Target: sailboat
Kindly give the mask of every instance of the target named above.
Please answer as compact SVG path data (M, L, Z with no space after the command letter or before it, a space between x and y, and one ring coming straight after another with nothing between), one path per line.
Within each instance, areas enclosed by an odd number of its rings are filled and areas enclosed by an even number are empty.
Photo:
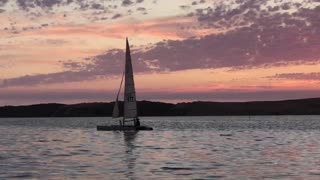
M120 87L117 94L116 100L114 104L113 112L112 117L114 118L118 118L120 117L119 108L119 95L121 91L122 85L124 79L124 111L122 119L119 120L119 125L106 126L102 125L97 126L97 130L106 131L114 131L139 130L153 130L153 128L152 127L144 126L140 125L140 121L138 115L137 108L136 95L134 81L133 71L129 43L127 37L126 39L126 52L125 69L121 80Z

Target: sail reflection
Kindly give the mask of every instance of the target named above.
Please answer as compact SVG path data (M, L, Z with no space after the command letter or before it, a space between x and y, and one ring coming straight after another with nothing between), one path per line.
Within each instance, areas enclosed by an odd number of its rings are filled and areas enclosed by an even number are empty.
M139 158L139 154L136 153L135 148L135 142L137 137L138 131L124 131L123 134L125 146L125 156L124 160L127 165L127 171L125 174L128 179L137 179L135 170L136 162L137 158Z

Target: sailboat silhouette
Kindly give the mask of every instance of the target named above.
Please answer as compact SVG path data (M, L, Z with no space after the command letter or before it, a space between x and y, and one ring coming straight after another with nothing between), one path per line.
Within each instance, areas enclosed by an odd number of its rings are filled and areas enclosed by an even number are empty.
M120 125L106 126L97 126L97 130L104 130L108 131L117 130L153 130L153 128L151 127L145 126L141 126L137 111L137 105L135 88L133 72L132 63L129 43L127 38L126 41L126 53L125 68L121 81L119 90L117 94L116 100L114 106L112 117L115 118L119 118L120 116L119 109L119 105L118 101L123 81L124 78L124 112L122 120L120 120Z

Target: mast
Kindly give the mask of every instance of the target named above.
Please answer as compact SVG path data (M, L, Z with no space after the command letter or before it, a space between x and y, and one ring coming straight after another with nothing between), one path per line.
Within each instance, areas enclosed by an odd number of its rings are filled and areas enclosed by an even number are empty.
M137 108L136 97L134 81L132 65L129 43L127 37L126 40L126 51L125 70L125 78L124 97L124 109L123 126L125 123L126 119L128 119L133 118L133 119L137 118Z

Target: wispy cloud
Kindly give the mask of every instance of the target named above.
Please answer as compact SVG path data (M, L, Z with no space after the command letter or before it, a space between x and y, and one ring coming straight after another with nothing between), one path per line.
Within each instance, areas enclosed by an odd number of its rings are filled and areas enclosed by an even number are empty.
M187 34L185 30L179 29L184 26L193 22L193 19L184 17L170 17L160 19L143 21L137 22L121 22L108 25L100 22L96 23L90 23L82 25L75 25L71 24L65 25L54 25L50 26L47 24L42 24L39 26L31 26L19 28L15 27L9 28L5 31L16 31L21 34L16 36L31 36L40 35L48 37L49 36L58 36L62 37L67 36L101 36L111 38L123 38L127 36L141 35L146 36L150 36L162 38L179 39L192 36L197 34L197 32ZM123 16L122 14L116 14L111 18L115 19L119 18ZM52 18L58 18L57 16Z
M311 73L287 73L277 74L273 76L268 77L268 78L273 79L281 79L298 80L315 80L319 81L320 79L320 72L313 72Z
M122 3L123 6L128 6L134 4L132 3L135 3L130 0L123 0Z
M115 14L112 18L112 19L116 19L122 17L122 15L118 13L119 14Z
M0 104L10 105L13 104L20 104L49 103L69 103L90 102L94 102L92 101L98 102L113 101L114 97L114 92L111 92L99 90L73 90L75 89L69 90L58 89L42 90L34 90L36 89L28 90L26 89L22 91L18 89L9 91L0 91Z
M13 78L3 80L1 84L0 83L0 87L29 86L37 85L42 84L51 84L58 83L73 82L80 81L91 80L96 78L96 76L89 72L85 71L80 71L76 72L70 71L66 71L64 72L47 74L29 75Z
M0 7L4 5L9 1L7 0L0 0Z
M16 14L23 15L24 18L32 22L32 28L28 28L22 25L25 23L15 21L15 16L11 16L6 20L8 25L11 25L6 27L6 32L13 34L20 33L24 31L31 30L39 28L44 28L38 23L42 23L42 18L45 17L49 19L53 16L60 16L59 21L55 20L50 23L47 23L47 26L59 26L69 24L78 24L80 23L74 20L77 19L81 21L80 25L84 23L107 21L112 20L117 20L126 17L135 13L137 14L141 14L141 9L137 10L138 7L145 9L143 14L147 14L147 11L143 4L141 0L136 1L126 0L113 1L97 0L13 0L9 2L8 0L0 0L0 14L4 12L8 12L8 14Z

